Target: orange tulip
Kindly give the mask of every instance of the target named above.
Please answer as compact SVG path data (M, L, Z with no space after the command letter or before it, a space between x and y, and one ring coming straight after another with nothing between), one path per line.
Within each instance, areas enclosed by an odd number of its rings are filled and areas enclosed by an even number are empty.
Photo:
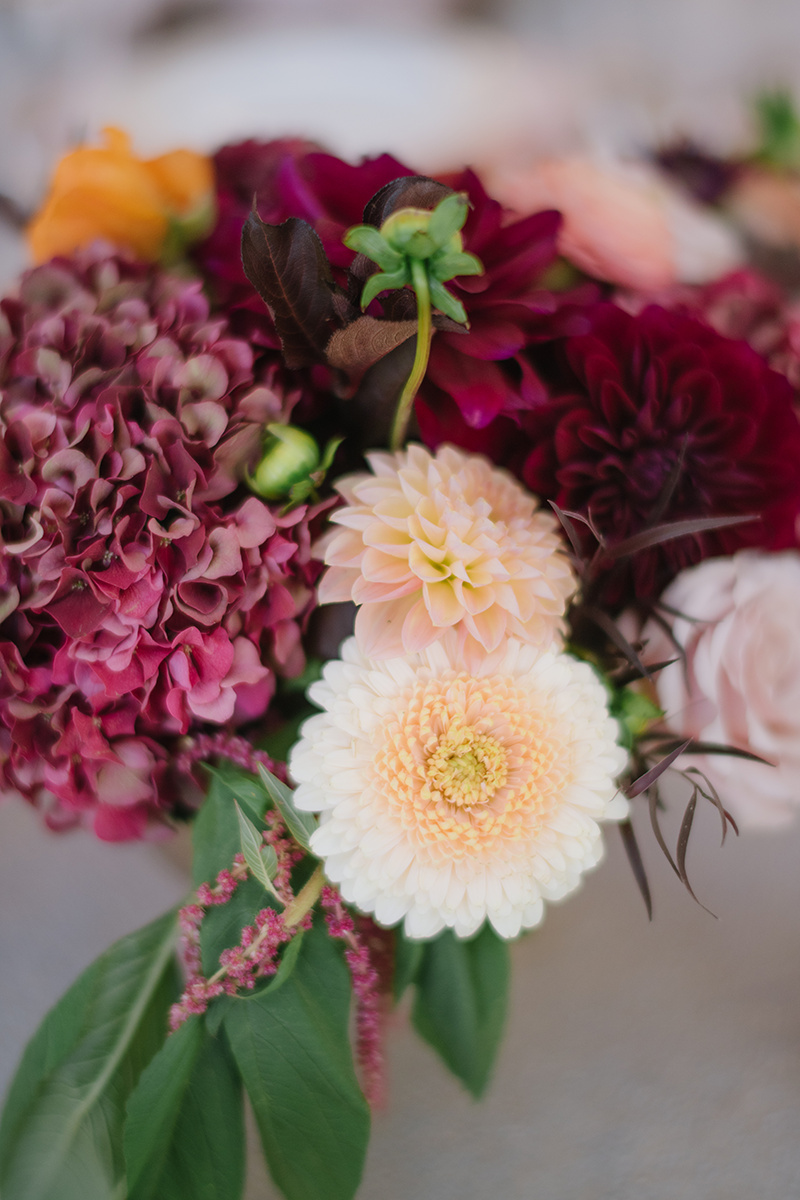
M130 250L137 257L152 261L159 259L176 238L185 242L204 233L212 219L214 178L210 159L185 149L145 161L132 155L128 135L115 128L106 128L104 147L81 146L64 156L56 168L48 197L28 227L27 236L35 262L42 262L58 254L67 254L100 238Z

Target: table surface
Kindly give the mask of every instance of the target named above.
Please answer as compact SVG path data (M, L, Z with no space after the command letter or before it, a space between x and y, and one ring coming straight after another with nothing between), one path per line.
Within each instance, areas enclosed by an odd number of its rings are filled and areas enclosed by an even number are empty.
M649 925L613 827L606 861L566 903L550 909L541 929L515 944L511 1018L493 1084L484 1103L473 1102L410 1030L405 1011L396 1014L388 1037L390 1103L378 1114L360 1200L484 1200L488 1192L508 1200L672 1200L789 1200L800 1193L800 970L798 943L800 827L779 835L747 834L720 849L713 815L704 813L688 860L698 894L719 916L715 920L690 900L639 825L655 896L655 918ZM85 964L117 937L157 915L184 894L185 874L164 849L146 845L107 846L84 834L51 835L24 804L12 799L0 805L0 1086L8 1081L22 1045L51 1004ZM277 1197L254 1159L247 1200Z

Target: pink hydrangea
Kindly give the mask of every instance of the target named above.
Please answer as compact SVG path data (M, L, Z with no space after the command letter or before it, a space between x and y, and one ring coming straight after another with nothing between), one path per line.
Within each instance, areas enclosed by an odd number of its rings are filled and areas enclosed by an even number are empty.
M258 457L265 422L285 418L289 408L268 377L254 378L251 346L230 336L222 319L212 318L199 284L95 250L71 260L58 259L25 275L17 295L0 303L0 754L5 782L44 809L53 826L87 823L108 840L140 836L181 799L173 761L179 739L208 727L233 725L263 717L274 691L276 674L294 675L304 668L300 629L313 602L317 565L310 557L307 507L280 515L241 486L243 472Z

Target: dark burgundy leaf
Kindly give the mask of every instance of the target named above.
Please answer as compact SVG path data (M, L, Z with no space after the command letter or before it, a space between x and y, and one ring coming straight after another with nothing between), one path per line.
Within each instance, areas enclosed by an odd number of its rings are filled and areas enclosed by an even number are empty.
M685 754L718 754L736 757L774 767L776 764L751 752L735 747L720 743L701 741L690 739L688 743L680 743L685 746ZM678 739L663 738L658 734L660 742L659 749L663 751L678 744Z
M651 514L650 519L654 524L660 522L662 518L669 508L683 473L688 443L688 435L686 435L681 444L678 456L662 489L654 510Z
M605 540L603 535L597 528L593 520L590 511L586 514L564 509L563 511L566 516L585 525L590 531L601 547L605 548Z
M646 907L648 918L652 920L653 911L651 894L641 854L632 824L629 819L619 824L619 829L630 866Z
M416 333L404 341L375 363L365 372L354 396L342 409L342 415L348 422L348 435L352 440L352 444L364 449L388 445L392 423L400 394L411 370L416 349ZM412 428L409 436L414 436Z
M330 265L319 237L311 226L299 218L290 218L279 225L267 225L252 211L242 230L242 262L245 273L271 311L287 367L294 369L322 361L335 319L334 286Z
M610 677L618 688L624 687L637 680L643 678L642 674L635 668L625 669L618 673L612 673ZM653 664L649 664L648 669L651 675L679 661L679 657L673 659L661 661Z
M687 739L668 754L657 764L635 780L626 790L627 796L632 799L648 790L664 772L686 749L690 744L690 739Z
M738 516L700 518L681 520L653 526L615 544L606 546L605 557L612 559L618 559L630 556L644 549L685 536L734 526L760 519L757 513Z
M679 833L676 851L677 864L679 876L690 895L703 909L716 919L716 915L699 901L689 881L685 863L687 849L696 809L698 790L697 785L693 785L693 791L684 814Z
M733 817L724 807L716 789L704 773L694 766L685 770L684 774L699 777L707 787L708 791L694 779L694 784L701 795L715 806L720 814L722 830L721 846L725 843L729 823L738 837L738 827Z
M651 678L650 669L644 665L637 652L609 615L600 609L590 605L581 607L581 613L605 633L611 641L627 659L631 665L640 673L640 677Z
M453 193L453 189L428 177L422 176L408 176L398 178L381 188L370 200L365 207L363 217L364 223L380 227L390 214L399 209L409 207L432 210L447 196Z
M579 536L571 517L558 506L554 501L550 500L549 503L563 527L568 537L580 565L583 565L583 552Z
M343 370L355 382L371 366L415 334L417 330L417 320L397 321L388 321L365 315L352 322L344 328L336 331L331 338L326 351L327 360L331 366Z
M650 820L657 843L665 856L676 875L680 878L680 873L675 863L661 831L658 819L658 795L655 788L651 788L648 796Z

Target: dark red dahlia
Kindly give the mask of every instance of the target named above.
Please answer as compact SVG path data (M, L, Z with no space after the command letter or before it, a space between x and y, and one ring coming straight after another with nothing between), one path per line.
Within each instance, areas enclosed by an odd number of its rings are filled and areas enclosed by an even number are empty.
M299 632L313 601L317 567L310 559L307 509L301 507L282 517L242 487L243 471L259 456L264 422L284 418L288 409L269 376L254 378L252 348L230 336L223 320L211 318L200 284L94 251L37 268L23 278L18 296L0 304L0 752L5 781L46 810L51 824L89 823L105 839L137 836L178 802L173 758L184 735L261 718L270 702L277 674L295 675L305 665Z
M654 524L692 518L757 513L759 521L662 543L634 556L631 576L609 578L605 598L611 603L657 595L674 573L710 555L730 553L746 545L776 550L794 545L800 501L800 426L793 410L792 387L747 344L724 337L694 318L653 306L634 317L609 303L586 310L587 332L540 348L535 358L550 397L521 416L524 445L516 451L517 468L531 490L565 508L588 514L611 543Z
M447 397L454 400L470 427L481 430L501 412L527 407L544 393L535 372L521 351L533 340L554 335L552 315L558 306L558 297L542 285L543 276L555 258L559 215L553 211L515 220L485 190L472 170L441 178L449 187L467 192L472 207L463 233L465 248L479 257L485 266L484 276L459 278L447 284L463 302L470 322L469 331L437 332L419 407L422 420ZM242 271L239 248L242 228L255 200L260 217L272 225L296 216L312 224L319 235L339 283L346 286L346 272L354 257L341 240L348 227L361 222L365 205L384 185L414 172L387 154L351 165L302 141L289 140L266 143L247 142L222 148L215 157L219 216L213 233L194 253L216 300L232 313L233 328L256 344L277 350L279 343L267 311ZM331 385L322 368L315 378L298 377L304 389ZM370 311L382 312L379 300Z
M800 391L800 306L789 299L780 285L755 270L747 268L734 271L704 286L680 285L653 299L664 307L698 317L726 336L745 340L766 359L770 366L784 374L795 389ZM623 307L632 312L640 311L645 305L641 297L632 294L622 297Z
M469 320L469 333L439 331L433 339L427 378L418 406L422 423L443 396L453 399L470 428L481 431L500 414L526 409L544 396L542 385L528 359L520 353L533 341L554 335L553 322L544 320L556 311L558 297L542 286L542 276L556 258L556 240L561 218L555 211L545 211L512 222L506 210L487 194L477 176L469 169L459 175L444 177L449 186L468 195L472 206L463 231L464 247L480 259L485 269L484 275L456 278L447 285L465 306Z
M215 302L232 314L233 327L256 343L277 350L280 344L268 313L243 271L241 261L241 231L254 203L262 220L276 225L291 217L299 217L314 226L334 267L346 269L354 256L341 242L345 230L361 221L363 209L373 194L390 181L413 172L388 154L353 165L327 153L313 143L297 139L282 139L264 143L252 140L222 147L214 157L217 186L218 219L210 236L195 249L194 257L206 278Z

